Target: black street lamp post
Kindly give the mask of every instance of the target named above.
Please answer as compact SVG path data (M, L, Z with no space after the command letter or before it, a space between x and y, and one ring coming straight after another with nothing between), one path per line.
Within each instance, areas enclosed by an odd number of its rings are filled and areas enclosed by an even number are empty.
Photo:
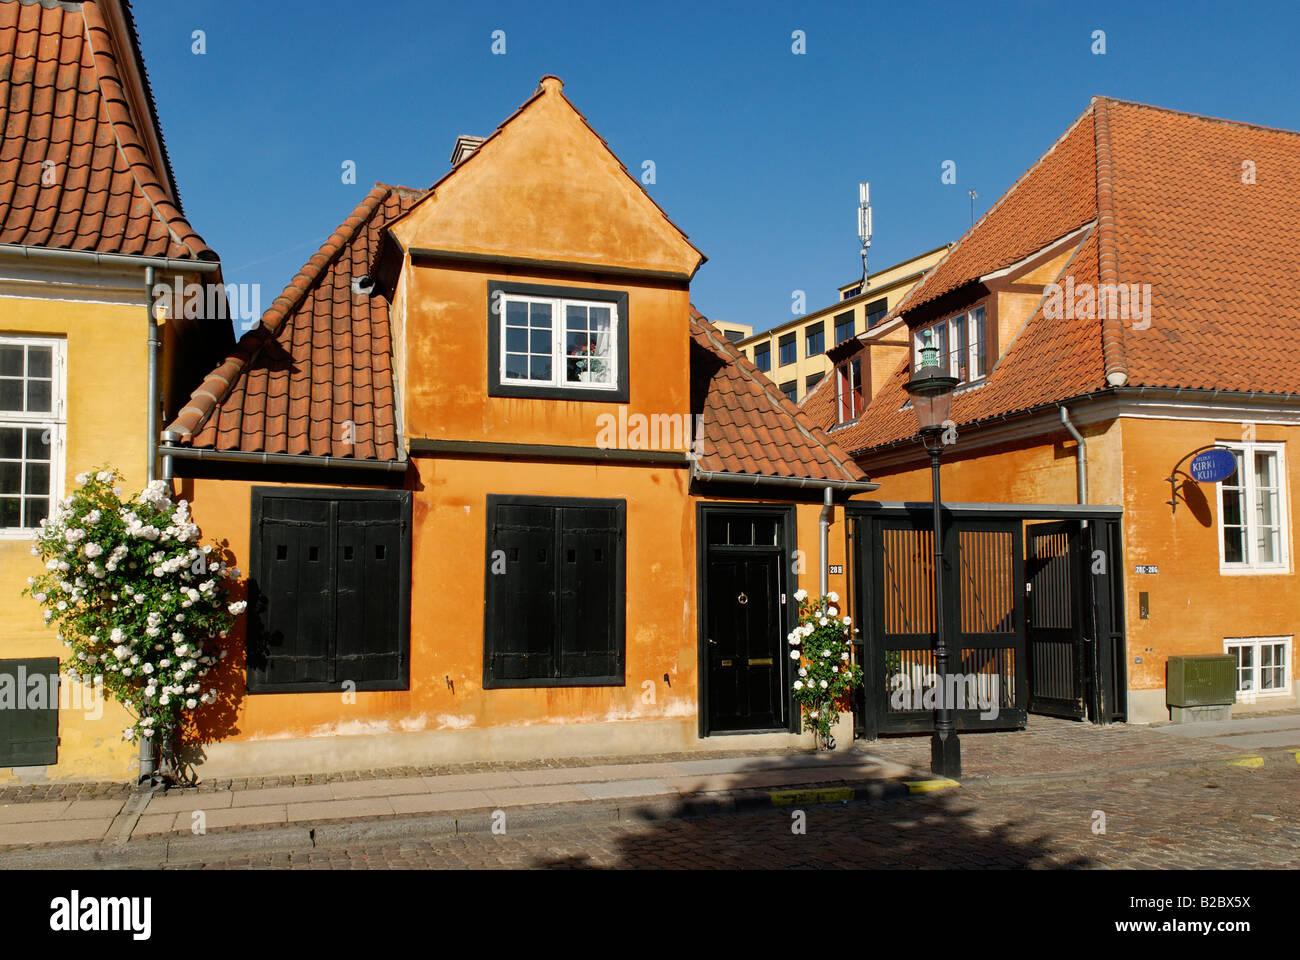
M906 388L911 397L923 445L930 456L933 506L935 659L940 698L936 728L932 738L932 773L954 779L961 776L960 744L953 722L947 682L949 654L944 618L943 551L941 508L940 463L943 445L941 435L945 428L957 379L947 374L940 364L939 351L928 330L919 365L915 367Z

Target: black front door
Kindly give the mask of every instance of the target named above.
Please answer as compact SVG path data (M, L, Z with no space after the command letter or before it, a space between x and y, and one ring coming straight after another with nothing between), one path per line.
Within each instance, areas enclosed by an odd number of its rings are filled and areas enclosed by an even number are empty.
M1081 548L1080 525L1077 520L1029 525L1026 529L1029 600L1028 646L1030 673L1029 712L1081 720L1085 715L1088 669L1087 642L1084 624L1086 610L1085 581L1081 574Z
M782 654L780 556L777 552L734 554L711 553L706 568L706 635L708 678L708 716L710 732L778 728L786 725Z

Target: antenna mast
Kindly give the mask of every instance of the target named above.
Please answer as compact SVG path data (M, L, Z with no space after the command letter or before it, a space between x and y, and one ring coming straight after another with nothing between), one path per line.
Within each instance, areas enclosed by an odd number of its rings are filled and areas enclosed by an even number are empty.
M858 215L858 234L862 245L861 249L862 269L862 284L860 293L865 293L867 289L868 277L868 256L872 233L872 213L870 201L869 182L860 182L859 187L860 201Z

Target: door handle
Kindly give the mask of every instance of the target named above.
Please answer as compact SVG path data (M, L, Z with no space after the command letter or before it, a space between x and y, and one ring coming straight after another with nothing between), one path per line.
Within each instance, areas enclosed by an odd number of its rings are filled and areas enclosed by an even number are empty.
M717 642L711 638L708 638L707 642L712 645L717 645Z

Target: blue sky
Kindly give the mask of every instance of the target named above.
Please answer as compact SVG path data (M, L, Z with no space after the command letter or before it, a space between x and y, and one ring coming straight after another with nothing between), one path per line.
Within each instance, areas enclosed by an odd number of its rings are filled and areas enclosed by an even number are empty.
M445 173L456 135L489 133L529 96L544 73L561 76L567 94L635 175L653 159L657 181L646 188L709 258L692 285L692 300L711 318L769 327L790 317L792 290L806 290L808 310L823 306L860 273L856 223L857 182L871 180L875 230L870 263L879 268L957 238L970 224L970 188L978 191L977 218L1098 94L1300 131L1300 73L1293 54L1300 4L1063 2L844 3L489 3L215 0L135 0L133 7L161 121L187 216L223 259L227 282L261 283L264 308L377 180L424 188ZM357 184L341 183L341 164L356 161ZM491 53L494 30L505 30L506 54ZM956 185L940 182L946 160L956 163ZM1091 53L1095 30L1105 31L1105 55ZM791 52L796 29L806 36L806 54ZM195 30L204 30L205 55L192 53Z

